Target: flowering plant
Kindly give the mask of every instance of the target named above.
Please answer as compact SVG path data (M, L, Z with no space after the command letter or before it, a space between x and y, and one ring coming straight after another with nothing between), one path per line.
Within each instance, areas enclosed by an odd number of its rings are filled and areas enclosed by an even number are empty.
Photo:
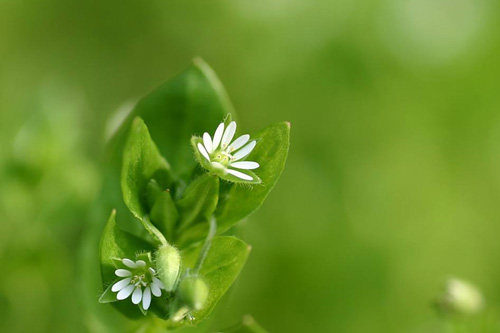
M258 209L276 183L283 169L288 152L290 125L284 122L271 125L253 135L244 134L233 140L237 127L234 112L214 73L202 60L196 60L193 66L140 101L114 133L110 142L109 193L103 194L103 202L112 212L101 236L100 253L103 293L98 301L111 304L126 317L143 322L147 329L170 329L199 323L208 316L239 274L249 254L250 246L227 230ZM216 128L213 137L206 131Z

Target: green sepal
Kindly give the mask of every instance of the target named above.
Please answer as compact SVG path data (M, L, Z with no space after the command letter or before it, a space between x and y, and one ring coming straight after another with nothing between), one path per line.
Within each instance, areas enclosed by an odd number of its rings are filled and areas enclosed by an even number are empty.
M250 215L260 207L267 196L275 185L281 174L285 164L289 148L290 126L289 122L283 122L270 125L254 135L259 141L257 145L250 155L251 159L260 163L259 171L259 175L262 181L260 185L251 187L237 186L233 185L221 199L217 208L216 214L218 225L218 233L222 233L234 224Z
M259 184L262 182L259 176L254 172L250 170L246 170L234 169L250 176L254 179L252 180L244 180L237 177L228 173L225 168L217 168L202 155L197 147L199 143L203 145L203 139L197 136L193 136L191 139L191 144L193 148L195 155L196 159L200 164L203 168L215 174L222 179L228 181L232 183L252 185L253 184ZM253 161L253 151L247 158Z
M174 247L168 244L160 247L156 253L156 265L158 273L160 279L163 283L166 291L171 292L175 288L180 273L181 265L181 257L179 251Z
M165 236L167 240L172 241L174 236L175 228L179 218L179 214L176 207L169 190L157 194L156 201L152 207L151 214L150 216L151 220L159 229Z
M186 189L182 197L177 203L177 207L179 208L180 218L177 231L180 232L197 223L202 222L207 222L214 212L218 202L219 184L219 180L216 176L208 174L204 174L190 183Z
M120 279L116 279L111 283L109 285L100 297L99 299L99 303L104 303L102 304L109 303L110 303L118 301L117 297L116 299L117 294L116 292L112 292L111 289L114 283L118 282L119 280Z

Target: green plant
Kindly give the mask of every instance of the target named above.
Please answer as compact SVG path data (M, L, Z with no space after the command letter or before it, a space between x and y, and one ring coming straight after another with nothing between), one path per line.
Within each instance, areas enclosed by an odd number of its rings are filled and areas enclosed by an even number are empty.
M124 315L132 319L143 319L152 326L171 329L187 325L195 325L207 317L238 276L250 252L250 246L231 234L230 228L258 209L276 183L283 169L288 152L290 125L286 122L273 124L250 136L245 134L233 141L236 130L235 114L219 82L210 68L198 58L191 67L141 100L117 130L109 144L109 166L105 185L109 193L104 196L113 209L101 237L100 256L103 291L99 302L111 304ZM204 131L216 129L213 137Z

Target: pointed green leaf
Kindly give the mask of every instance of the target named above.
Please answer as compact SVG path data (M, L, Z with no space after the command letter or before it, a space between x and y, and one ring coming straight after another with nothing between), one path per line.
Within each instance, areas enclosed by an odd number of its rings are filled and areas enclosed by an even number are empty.
M228 191L226 195L220 201L216 213L218 225L218 232L221 233L234 224L251 214L259 208L278 180L284 167L289 148L290 123L286 122L270 125L254 135L255 138L259 140L256 147L249 156L248 159L259 163L260 167L253 171L261 178L262 183L258 185L248 186L238 186L238 184L233 185Z
M161 188L167 189L172 184L172 180L169 163L162 157L150 136L147 127L142 119L136 118L132 124L127 141L124 148L123 159L123 164L121 176L121 183L124 201L129 209L137 218L142 219L148 212L148 186L153 178Z
M184 193L182 198L177 203L177 207L179 208L180 220L178 227L179 232L194 224L201 222L206 222L212 215L217 205L219 189L219 179L214 175L208 174L204 174L193 181L189 184Z

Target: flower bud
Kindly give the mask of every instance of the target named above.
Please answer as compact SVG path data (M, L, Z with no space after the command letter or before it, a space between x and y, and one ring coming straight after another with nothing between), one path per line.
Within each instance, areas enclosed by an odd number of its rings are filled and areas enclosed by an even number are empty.
M166 291L170 292L174 289L178 279L181 265L181 258L178 250L174 247L170 245L166 245L159 248L156 255L156 265L158 270L158 274L165 287Z
M196 276L188 276L183 279L180 283L178 290L178 295L186 306L193 310L198 310L202 309L207 299L208 295L208 287L206 283L200 278Z
M473 285L464 281L455 278L451 278L446 282L444 291L438 299L436 303L439 309L443 312L448 314L463 315L472 315L481 311L484 304L483 298L481 292Z

